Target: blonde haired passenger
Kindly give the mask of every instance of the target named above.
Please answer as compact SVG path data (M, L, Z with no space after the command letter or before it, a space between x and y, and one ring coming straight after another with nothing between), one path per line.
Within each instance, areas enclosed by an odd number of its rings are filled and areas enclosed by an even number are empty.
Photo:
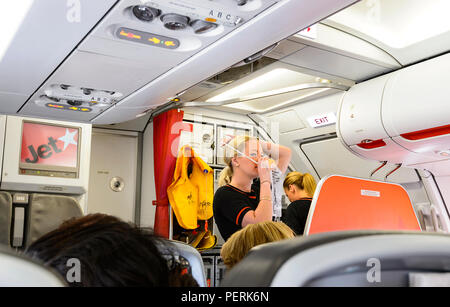
M268 156L275 161L276 167L284 174L290 161L291 155L291 150L286 147L266 142L247 136L236 136L224 145L224 160L227 165L220 175L219 182L219 187L214 196L213 205L214 217L220 233L225 241L235 232L248 225L266 221L271 221L273 213L271 182L272 178ZM255 186L252 187L253 179L260 177L259 189Z
M316 187L316 183L312 175L305 173L303 174L299 172L290 172L285 178L283 185L286 195L291 203L288 207L281 220L291 228L292 228L297 235L303 235L311 203Z
M291 238L295 237L294 232L286 225L282 222L277 222L267 221L254 224L251 224L236 232L226 241L221 250L221 256L228 269L230 269L245 257L250 250L252 248L258 245Z

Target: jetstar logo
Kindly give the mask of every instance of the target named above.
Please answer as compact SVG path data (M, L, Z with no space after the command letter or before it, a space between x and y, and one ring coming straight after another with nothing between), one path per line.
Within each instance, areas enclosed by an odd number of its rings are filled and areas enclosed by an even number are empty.
M21 154L21 162L26 163L72 167L76 167L77 163L78 145L78 129L56 126L25 122L23 125Z

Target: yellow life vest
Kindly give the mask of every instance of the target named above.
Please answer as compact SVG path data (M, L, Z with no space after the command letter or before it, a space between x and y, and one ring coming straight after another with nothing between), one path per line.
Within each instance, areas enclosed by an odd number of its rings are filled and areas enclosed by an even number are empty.
M197 156L189 145L185 145L180 150L177 160L174 175L174 180L167 190L169 201L173 209L178 222L180 226L186 229L197 229L197 220L207 220L213 216L213 170L198 156ZM188 178L188 167L190 163L192 166L192 173Z

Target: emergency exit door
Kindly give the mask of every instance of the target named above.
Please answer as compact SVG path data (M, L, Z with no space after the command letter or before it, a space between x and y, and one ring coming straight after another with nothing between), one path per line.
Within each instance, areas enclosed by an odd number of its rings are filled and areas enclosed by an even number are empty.
M88 198L88 213L104 213L118 217L127 222L140 222L135 220L136 208L136 199L138 148L138 134L133 132L106 131L98 129L94 129L92 135L90 172Z

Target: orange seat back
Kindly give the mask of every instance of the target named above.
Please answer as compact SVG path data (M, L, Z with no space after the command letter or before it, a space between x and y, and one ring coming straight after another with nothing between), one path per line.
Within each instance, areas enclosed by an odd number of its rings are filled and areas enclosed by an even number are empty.
M310 234L334 231L355 230L411 230L420 231L420 225L416 216L410 199L405 189L400 185L391 183L333 175L321 180L316 189L309 213L305 229L305 234Z

